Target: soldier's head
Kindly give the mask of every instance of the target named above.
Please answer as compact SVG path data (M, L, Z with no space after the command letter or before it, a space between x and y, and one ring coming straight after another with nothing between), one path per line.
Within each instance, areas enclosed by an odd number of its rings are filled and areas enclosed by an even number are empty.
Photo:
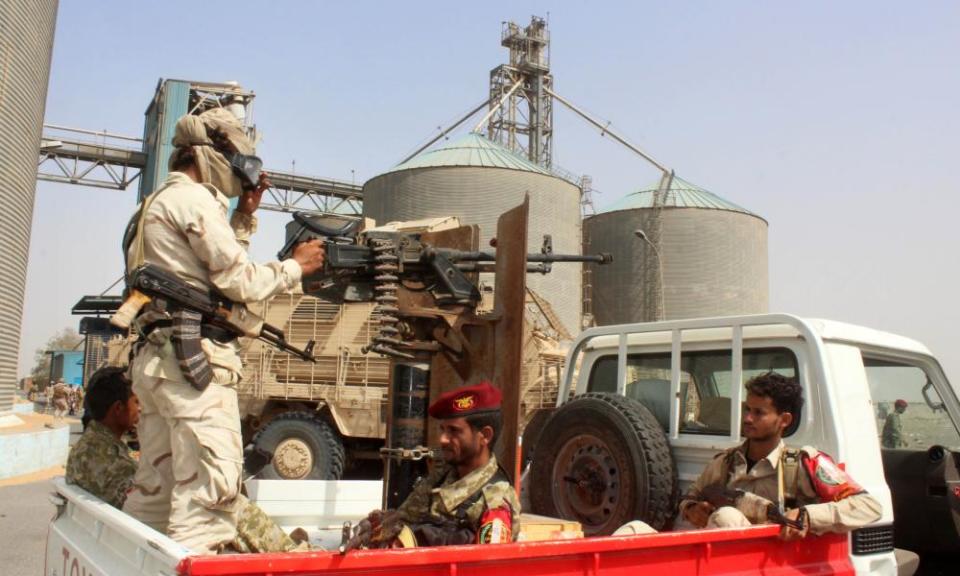
M84 403L85 407L84 424L88 423L88 417L101 423L119 435L134 429L139 422L140 412L139 402L136 396L132 391L131 384L125 375L125 369L114 367L106 367L96 371L91 377Z
M907 401L901 399L897 399L894 404L896 413L903 413L907 409L908 405Z
M196 115L187 115L180 118L176 125L173 141L174 149L169 161L169 170L189 173L198 182L211 184L228 197L238 197L245 191L256 188L263 163L255 154L254 146L248 137L241 121L225 108L215 108Z
M442 395L429 407L429 414L440 421L440 442L444 461L450 466L477 468L487 463L494 447L502 425L500 406L502 396L499 390L487 381L476 385L463 387Z
M761 441L781 437L799 415L803 404L802 388L796 380L774 372L768 372L752 378L746 385L747 397L743 410L742 433L748 439Z

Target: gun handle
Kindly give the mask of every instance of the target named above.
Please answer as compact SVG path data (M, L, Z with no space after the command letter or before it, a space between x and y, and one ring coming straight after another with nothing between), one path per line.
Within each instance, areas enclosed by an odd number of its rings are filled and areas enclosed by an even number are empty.
M128 329L142 308L151 301L151 297L133 288L128 297L114 315L110 319L110 324L122 329Z

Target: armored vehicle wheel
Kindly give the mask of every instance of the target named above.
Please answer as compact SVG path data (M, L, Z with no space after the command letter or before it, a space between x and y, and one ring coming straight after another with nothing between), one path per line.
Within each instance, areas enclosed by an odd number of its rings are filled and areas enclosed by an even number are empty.
M673 518L677 485L677 475L665 433L651 412L637 401L621 396L605 393L589 393L576 398L559 408L545 426L535 449L531 471L531 502L534 513L579 521L586 535L609 535L622 525L634 519L641 519L659 531Z
M342 476L344 464L344 447L337 433L326 423L315 418L312 414L301 412L291 412L276 417L253 439L257 448L273 455L270 463L264 466L258 477L264 479L305 479L336 480Z

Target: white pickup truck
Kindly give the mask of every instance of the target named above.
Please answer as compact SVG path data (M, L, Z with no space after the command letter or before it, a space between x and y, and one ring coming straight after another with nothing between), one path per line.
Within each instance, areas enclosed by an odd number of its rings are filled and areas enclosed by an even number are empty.
M466 574L522 572L527 576L553 574L634 574L640 571L692 574L790 573L895 575L910 572L909 555L894 555L894 546L922 553L960 552L960 434L960 402L936 359L921 343L902 337L848 324L776 314L611 326L584 331L572 346L557 408L530 423L523 442L533 449L527 491L534 512L579 521L588 538L497 545L352 552L345 556L327 552L200 557L77 489L57 482L60 506L47 538L47 576L255 574ZM779 542L775 525L735 530L687 530L674 520L678 495L716 453L739 442L743 381L770 369L799 379L807 402L786 440L789 445L813 445L828 453L884 505L883 519L849 535L827 535L790 543ZM300 525L331 542L342 519L355 519L378 504L377 488L348 482L322 483L286 481L281 498L264 497L271 483L256 484L250 495L284 526ZM883 447L879 436L884 416L898 398L910 404L901 417L906 446ZM666 529L657 535L605 536L619 523L638 517Z

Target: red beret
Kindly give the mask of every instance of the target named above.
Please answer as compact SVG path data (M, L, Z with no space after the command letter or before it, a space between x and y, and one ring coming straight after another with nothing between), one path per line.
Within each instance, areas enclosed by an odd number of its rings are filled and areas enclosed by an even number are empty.
M430 416L440 419L448 419L462 417L483 412L488 412L500 409L502 395L500 390L486 380L476 385L461 387L443 394L432 403L428 410Z
M908 405L907 401L906 401L902 399L897 399L895 402L895 406L898 407L902 407L906 408Z

